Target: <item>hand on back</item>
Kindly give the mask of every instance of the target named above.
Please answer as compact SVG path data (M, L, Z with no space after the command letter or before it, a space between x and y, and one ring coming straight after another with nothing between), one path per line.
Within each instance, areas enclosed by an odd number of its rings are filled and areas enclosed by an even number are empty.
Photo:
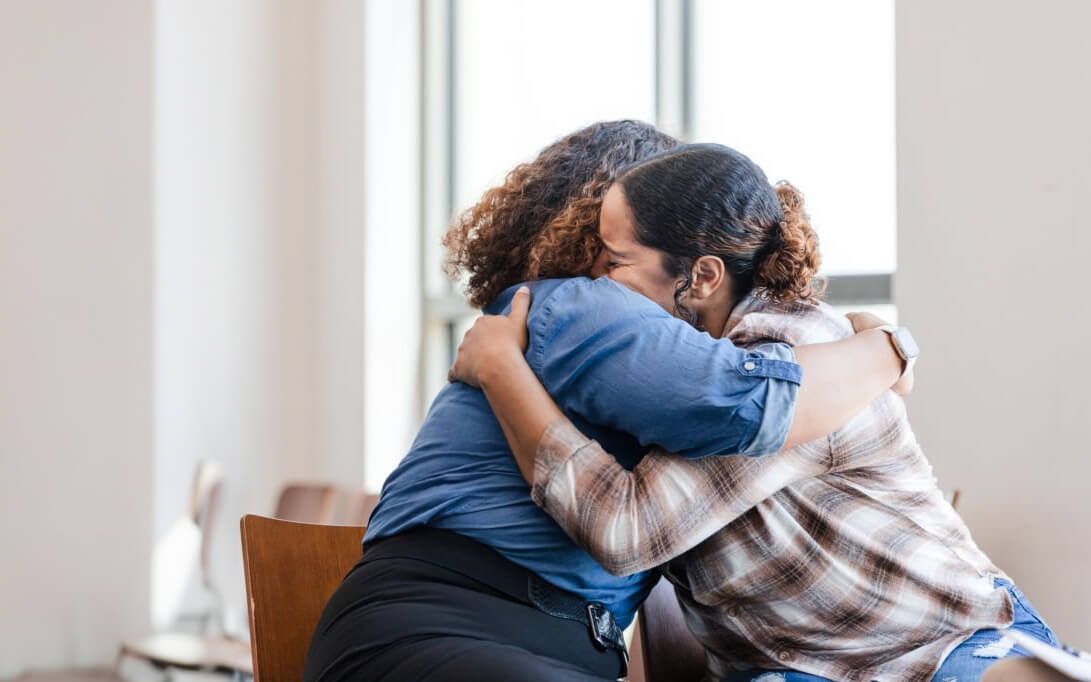
M484 375L491 371L503 371L504 363L515 360L522 361L528 344L527 321L531 297L528 287L521 287L513 297L511 311L506 315L484 315L478 318L465 336L458 349L454 364L449 371L448 378L450 382L458 381L477 387L481 386Z

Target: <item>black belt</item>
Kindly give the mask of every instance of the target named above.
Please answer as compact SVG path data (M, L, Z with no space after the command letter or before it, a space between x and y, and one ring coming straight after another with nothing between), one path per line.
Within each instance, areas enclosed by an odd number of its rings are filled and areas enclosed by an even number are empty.
M547 582L536 574L513 563L489 547L469 538L450 531L425 527L419 527L401 534L368 543L364 549L364 562L395 557L419 560L454 571L505 594L517 601L532 605L542 612L554 617L581 623L587 627L593 644L601 650L614 649L622 660L622 678L628 673L628 653L621 628L617 624L611 612L601 602L588 602Z
M628 652L624 641L623 632L617 624L611 612L600 602L587 602L568 592L555 587L534 574L529 577L528 593L532 603L540 610L555 617L579 622L587 626L594 644L603 650L610 648L617 650L622 659L622 677L627 676L628 662Z

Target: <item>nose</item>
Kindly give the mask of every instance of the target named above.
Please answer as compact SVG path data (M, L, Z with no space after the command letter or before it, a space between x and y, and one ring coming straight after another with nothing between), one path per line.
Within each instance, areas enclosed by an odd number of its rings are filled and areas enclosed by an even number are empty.
M597 278L607 274L607 265L609 257L605 249L601 249L591 267L590 276L593 278Z

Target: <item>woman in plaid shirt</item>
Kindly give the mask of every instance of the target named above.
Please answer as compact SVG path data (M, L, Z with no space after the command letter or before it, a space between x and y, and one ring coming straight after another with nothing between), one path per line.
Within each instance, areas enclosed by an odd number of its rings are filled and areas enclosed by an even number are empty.
M902 400L891 391L830 436L761 457L732 456L685 459L654 449L630 472L562 415L525 360L529 292L520 292L511 315L481 317L461 345L452 376L484 389L538 504L612 574L629 574L658 566L673 583L690 628L705 647L709 677L721 680L751 680L776 671L785 680L975 680L1000 658L1026 654L997 630L1015 628L1056 646L1057 640L1016 587L975 544L965 524L944 499L910 427ZM800 345L834 341L852 335L852 325L817 300L818 245L799 194L790 184L771 187L760 169L739 152L717 145L687 145L640 163L623 173L605 197L599 225L604 248L595 271L628 286L705 330L748 349L772 342Z

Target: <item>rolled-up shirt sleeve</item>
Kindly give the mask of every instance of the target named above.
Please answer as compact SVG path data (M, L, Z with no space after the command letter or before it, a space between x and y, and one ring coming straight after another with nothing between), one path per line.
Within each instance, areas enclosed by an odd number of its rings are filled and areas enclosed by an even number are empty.
M786 441L792 423L799 384L799 369L795 362L795 354L792 347L784 343L769 343L750 349L761 358L755 360L764 364L769 361L776 362L772 372L783 372L785 367L794 367L789 370L793 379L778 381L771 380L766 382L766 394L762 419L755 437L747 447L738 454L753 456L776 452L782 449Z
M791 424L801 372L789 345L773 343L744 351L725 339L716 339L667 313L655 303L606 278L591 280L579 278L563 283L534 305L528 322L529 336L527 360L551 395L567 411L593 422L632 434L646 447L659 446L687 458L726 454L762 455L781 449Z

